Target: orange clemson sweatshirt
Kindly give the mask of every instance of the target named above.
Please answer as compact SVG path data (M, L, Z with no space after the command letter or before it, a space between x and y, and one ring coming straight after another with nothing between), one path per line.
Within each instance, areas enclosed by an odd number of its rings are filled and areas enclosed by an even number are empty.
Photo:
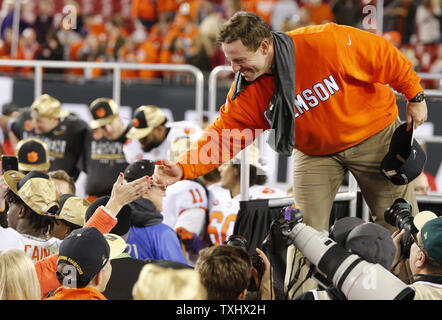
M394 93L391 88L405 95L408 101L424 89L420 86L420 79L414 70L411 62L405 58L399 50L382 37L356 28L329 23L324 25L311 26L288 32L294 43L296 67L295 84L295 99L293 106L296 115L295 126L295 148L309 155L326 155L338 152L354 146L382 130L392 123L399 116ZM220 115L186 154L182 155L177 162L183 169L183 179L190 179L201 175L215 168L232 157L270 126L264 115L264 111L268 109L275 86L274 77L270 75L264 75L248 86L232 101L234 83L232 84L225 103L220 109Z

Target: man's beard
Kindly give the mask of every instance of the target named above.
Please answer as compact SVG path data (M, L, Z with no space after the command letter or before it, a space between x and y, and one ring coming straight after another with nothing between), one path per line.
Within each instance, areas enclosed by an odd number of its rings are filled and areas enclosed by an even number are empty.
M142 148L144 152L149 152L154 149L158 147L163 141L154 141L147 144L142 144Z

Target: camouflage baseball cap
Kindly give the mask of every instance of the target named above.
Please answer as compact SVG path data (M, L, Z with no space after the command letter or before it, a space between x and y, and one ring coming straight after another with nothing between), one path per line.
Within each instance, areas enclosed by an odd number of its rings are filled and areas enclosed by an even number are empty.
M59 195L55 184L48 175L40 171L32 171L25 175L18 171L10 170L5 172L3 176L6 183L11 190L31 209L38 214L43 215L53 215L51 212L54 207L59 208Z
M132 120L133 125L127 134L127 137L133 139L141 139L149 135L153 130L155 128L161 125L165 122L166 118L165 114L159 107L151 105L146 106L141 106L135 110L134 116Z
M56 219L64 220L80 227L84 225L86 211L90 204L86 199L70 194L64 194L60 196L60 209L56 215Z
M67 110L61 109L61 102L55 98L47 94L43 94L34 101L31 106L32 116L35 117L61 118L66 117L70 114Z

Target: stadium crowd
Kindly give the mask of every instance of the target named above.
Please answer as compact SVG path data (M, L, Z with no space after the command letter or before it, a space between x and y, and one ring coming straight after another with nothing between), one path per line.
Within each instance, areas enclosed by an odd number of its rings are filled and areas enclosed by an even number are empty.
M200 136L202 129L197 123L185 121L169 121L160 107L147 104L137 108L129 125L121 120L119 106L109 97L98 97L88 105L92 121L88 123L63 109L61 100L44 93L29 106L3 105L1 123L3 136L2 157L3 175L0 179L0 300L70 300L169 299L178 300L235 299L264 300L287 298L273 282L272 266L265 252L259 249L252 255L234 240L247 242L233 233L240 202L240 160L237 156L210 172L195 179L178 181L164 190L154 183L155 170L163 159L174 161ZM83 13L75 1L64 2L78 7L77 29L68 29L53 11L51 0L39 0L34 21L28 21L24 15L16 58L85 61L111 61L192 64L208 72L215 66L225 63L225 57L215 39L221 24L238 10L253 11L262 16L274 30L289 30L303 26L333 22L363 28L362 2L354 1L172 1L132 0L131 23L116 15L105 21L90 11ZM410 45L440 48L440 1L386 1L386 37L401 49ZM441 218L426 215L419 226L419 232L409 256L412 273L428 275L413 283L420 299L441 299L441 281L431 276L442 274ZM251 144L249 179L251 199L284 198L289 193L267 184L262 156L256 146ZM389 248L388 253L373 258L373 263L384 263L385 268L396 272L400 261L399 243L403 233L390 234L386 229L368 222L366 227L388 236L383 238L381 245ZM1 25L2 44L1 53L3 59L11 59L11 43L12 31L10 6ZM438 30L432 38L424 38L419 20L422 10L427 10L438 23ZM145 70L122 72L125 79L152 79L172 75ZM3 68L2 73L16 72L32 75L32 70L24 68ZM93 70L92 77L104 76L104 70ZM68 75L81 75L83 70L67 70ZM440 65L441 53L433 62L430 68ZM411 31L406 21L410 16L415 23ZM368 260L368 252L362 250L357 253ZM333 292L333 297L344 298L342 292ZM428 282L434 283L435 289L428 289ZM79 187L87 196L79 196ZM310 298L304 294L297 299ZM83 172L85 180L78 180Z
M225 64L225 57L215 39L221 24L239 10L255 12L264 18L274 31L286 31L305 26L332 22L352 26L372 32L376 32L374 21L375 12L372 6L377 1L323 0L191 0L187 1L179 0L162 1L132 0L130 15L121 15L122 9L106 16L89 6L87 12L78 1L52 1L48 0L24 1L22 5L18 46L14 51L12 45L13 1L3 0L2 5L1 41L0 58L84 61L120 61L124 62L188 64L195 65L206 74L216 66ZM384 6L383 36L396 45L413 63L416 71L436 73L442 71L441 32L441 0L386 0ZM122 79L157 79L174 77L172 73L150 70L122 70ZM8 73L12 72L29 75L33 68L16 68L3 66L0 71ZM83 75L83 69L58 70L51 69L45 71L75 75ZM63 5L75 7L75 25L70 17L62 12ZM85 75L92 78L106 75L107 70L95 69ZM434 79L422 82L428 88L437 88L441 85Z

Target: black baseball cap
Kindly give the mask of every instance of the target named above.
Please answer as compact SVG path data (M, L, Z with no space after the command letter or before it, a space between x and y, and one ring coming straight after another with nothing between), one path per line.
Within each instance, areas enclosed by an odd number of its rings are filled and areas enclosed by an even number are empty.
M118 214L118 222L110 232L110 233L115 234L121 236L125 235L129 231L130 225L131 210L129 205L125 205ZM97 209L101 206L105 206L109 200L110 196L103 196L98 198L89 205L85 212L84 221L87 222L92 216Z
M21 171L34 171L32 170L46 171L50 168L49 153L47 145L42 141L38 139L34 138L28 138L19 141L16 148L16 154L18 161L18 169Z
M109 260L117 256L123 252L126 246L125 241L119 236L111 234L107 234L103 235L99 230L94 227L74 229L61 243L58 254L57 265L64 263L74 266L77 271L79 279L83 282L89 282L106 264Z
M407 184L419 176L423 170L426 160L426 155L424 151L417 141L413 138L414 134L414 122L412 122L411 129L407 131L407 123L401 124L394 132L392 136L388 153L386 155L382 161L380 168L382 174L394 184L399 185Z
M91 103L89 107L90 112L93 119L90 123L90 126L93 130L111 123L118 115L118 106L115 101L109 98L98 98Z
M155 167L155 162L151 161L152 160L142 159L144 160L139 160L135 162L134 162L127 166L124 172L124 176L126 181L129 182L133 181L142 177L147 176L151 177L154 173Z

